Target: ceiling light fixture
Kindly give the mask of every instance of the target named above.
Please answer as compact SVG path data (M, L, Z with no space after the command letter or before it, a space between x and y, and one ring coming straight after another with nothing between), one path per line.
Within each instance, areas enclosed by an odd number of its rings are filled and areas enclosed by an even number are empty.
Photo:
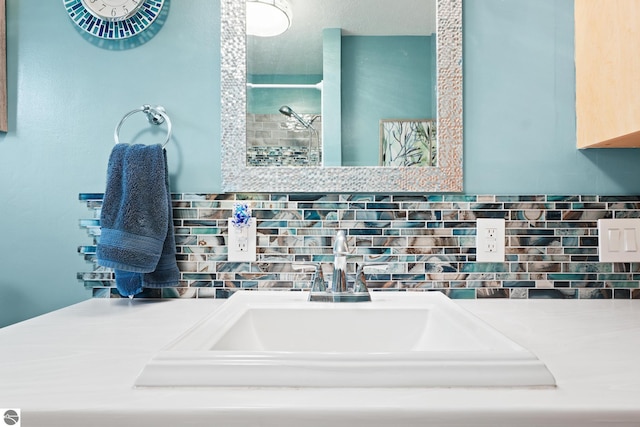
M246 12L247 34L263 37L270 37L279 35L285 32L291 26L291 10L287 0L246 0Z

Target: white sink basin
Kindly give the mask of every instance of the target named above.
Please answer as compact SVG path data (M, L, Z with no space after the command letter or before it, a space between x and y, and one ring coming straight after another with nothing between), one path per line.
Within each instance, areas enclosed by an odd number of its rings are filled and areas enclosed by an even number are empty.
M145 367L136 381L136 386L226 386L301 387L444 387L555 386L555 380L544 364L526 349L515 343L440 293L373 292L371 302L345 303L307 302L308 292L239 291L221 307L158 353Z

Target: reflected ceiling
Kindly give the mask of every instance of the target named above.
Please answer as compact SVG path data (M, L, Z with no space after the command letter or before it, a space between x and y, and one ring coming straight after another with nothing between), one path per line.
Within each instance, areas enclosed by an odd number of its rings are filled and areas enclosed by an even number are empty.
M387 0L289 0L292 11L292 25L284 34L271 38L249 37L249 41L251 54L247 58L248 74L322 74L322 28L342 28L344 35L430 35L436 32L436 6L434 0L395 0L391 3Z

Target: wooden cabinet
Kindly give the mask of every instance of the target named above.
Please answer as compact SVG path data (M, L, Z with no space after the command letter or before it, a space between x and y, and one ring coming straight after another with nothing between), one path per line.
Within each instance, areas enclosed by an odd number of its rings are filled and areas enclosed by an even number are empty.
M576 109L577 124L577 148L633 147L640 147L640 0L575 0L574 6L575 22Z

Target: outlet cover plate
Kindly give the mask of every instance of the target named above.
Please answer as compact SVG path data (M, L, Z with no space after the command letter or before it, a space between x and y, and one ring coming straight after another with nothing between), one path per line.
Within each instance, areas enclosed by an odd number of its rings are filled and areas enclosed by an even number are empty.
M600 262L640 262L640 219L636 218L624 218L620 219L598 219L598 253Z
M477 218L476 250L476 262L504 262L505 256L505 220L502 218Z
M228 261L233 262L252 262L256 261L256 243L257 237L256 222L254 218L251 218L248 226L238 227L234 226L232 222L233 218L228 218L228 239L227 243L228 247Z

